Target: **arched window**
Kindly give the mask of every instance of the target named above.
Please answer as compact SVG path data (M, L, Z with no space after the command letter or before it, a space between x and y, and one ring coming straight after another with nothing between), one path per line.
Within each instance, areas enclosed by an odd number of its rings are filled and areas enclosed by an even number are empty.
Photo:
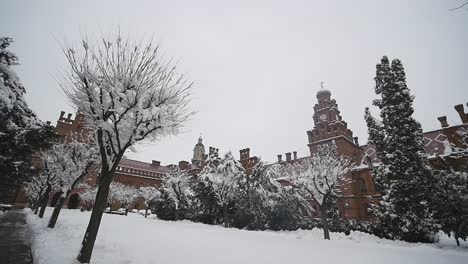
M359 191L362 193L367 193L367 189L366 182L363 178L359 177L358 180Z

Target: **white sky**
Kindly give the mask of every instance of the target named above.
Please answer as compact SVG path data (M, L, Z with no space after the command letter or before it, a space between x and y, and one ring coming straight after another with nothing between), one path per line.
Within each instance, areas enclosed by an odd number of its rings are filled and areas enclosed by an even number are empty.
M447 115L450 124L457 124L461 121L452 106L468 102L468 10L447 11L465 2L461 0L419 1L345 1L196 1L7 1L3 3L0 19L1 35L13 37L16 42L9 48L19 56L21 64L16 70L27 90L27 102L42 120L50 120L55 124L61 110L72 112L56 81L59 71L66 66L59 42L65 40L77 44L82 34L97 38L101 32L107 35L120 29L125 34L137 39L153 36L160 42L167 57L172 57L178 61L179 71L196 83L191 107L199 113L187 124L186 132L156 143L139 147L139 152L128 156L144 161L159 160L166 164L191 159L193 147L199 135L203 135L205 147L216 146L223 152L231 149L238 157L238 149L251 147L251 154L260 156L267 161L275 161L278 154L296 150L301 157L308 154L306 130L313 128L312 114L320 81L326 81L325 86L337 101L342 115L361 143L365 143L367 132L363 116L365 106L369 106L375 97L374 86L375 66L383 55L401 59L406 69L408 85L415 97L415 118L420 121L425 131L439 129L438 116Z

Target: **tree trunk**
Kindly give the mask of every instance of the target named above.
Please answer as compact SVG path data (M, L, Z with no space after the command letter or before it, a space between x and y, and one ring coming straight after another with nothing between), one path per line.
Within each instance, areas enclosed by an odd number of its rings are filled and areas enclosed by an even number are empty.
M223 213L224 227L227 228L228 226L227 208L227 204L226 202L223 206Z
M56 204L53 212L49 220L48 227L50 228L54 228L61 210L63 206L64 202L66 198L61 196L60 195L59 199Z
M90 263L91 258L95 242L98 232L102 218L103 213L107 204L107 200L109 192L110 185L114 171L109 171L101 174L102 180L100 184L97 192L95 201L92 212L86 232L82 241L82 246L78 255L77 260L81 263Z
M146 207L145 210L145 218L147 218L148 207Z
M43 218L47 204L49 199L49 195L51 190L51 187L47 187L46 192L45 192L43 197L41 201L41 207L39 213L39 218Z
M322 226L324 233L324 239L329 240L330 240L330 237L328 227L326 211L326 207L324 206L322 206L321 209L321 218Z
M457 229L454 233L455 238L457 243L457 246L460 246L459 238L460 236L458 235L462 234L466 224L468 223L468 221L462 221L459 225Z
M38 205L39 203L40 202L37 201L33 202L32 209L32 211L35 212L33 213L37 215L38 211L38 207L39 209Z
M178 208L175 208L175 221L178 221L179 219L179 212Z

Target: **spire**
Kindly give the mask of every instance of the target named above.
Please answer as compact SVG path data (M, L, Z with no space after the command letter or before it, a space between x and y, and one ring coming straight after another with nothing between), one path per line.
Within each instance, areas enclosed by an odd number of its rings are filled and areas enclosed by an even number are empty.
M198 165L199 167L204 160L205 158L205 149L203 144L201 134L198 139L198 143L196 144L194 148L193 153L192 163Z
M321 88L318 90L317 95L316 94L317 99L330 99L331 93L329 90L324 88L325 81L321 81L320 84Z

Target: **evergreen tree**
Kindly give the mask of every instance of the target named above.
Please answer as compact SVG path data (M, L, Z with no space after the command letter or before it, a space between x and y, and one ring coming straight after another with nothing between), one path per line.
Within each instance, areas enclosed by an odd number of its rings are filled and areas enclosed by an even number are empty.
M228 152L218 165L215 171L213 171L209 168L203 171L204 173L200 174L201 179L204 181L205 185L211 189L215 196L217 204L222 207L224 227L228 227L229 223L228 210L233 203L234 203L239 190L239 182L244 179L245 181L245 172L243 166L234 157L231 152Z
M280 183L276 181L273 170L265 166L265 164L261 161L258 162L253 169L252 174L240 179L239 185L238 196L235 203L235 213L233 221L233 225L239 228L245 228L252 230L267 229L269 217L276 206L282 197L282 187Z
M32 158L34 153L44 148L47 148L55 138L53 127L39 121L24 99L25 89L12 67L19 64L18 57L7 49L13 41L11 38L2 37L0 40L0 176L0 186L13 186L29 179L33 174L37 173L36 169L32 166Z
M394 59L390 65L388 58L384 56L377 66L375 92L382 98L374 100L373 104L379 108L381 121L375 120L367 107L364 115L368 126L369 142L375 145L378 157L381 162L378 167L374 169L375 180L379 191L382 195L382 200L377 208L371 208L375 216L379 219L379 223L374 228L377 235L394 239L400 239L412 242L423 241L429 241L429 235L433 233L437 226L432 216L434 212L431 193L436 183L431 171L424 150L422 129L419 123L412 118L414 97L410 95L403 66L399 59Z
M441 230L449 236L453 235L459 247L460 243L459 240L461 239L465 241L468 237L468 209L466 206L468 203L468 172L463 172L455 171L445 159L439 156L438 159L441 165L440 169L436 170L434 174L437 180L437 187L439 188L433 190L436 208L436 212L434 216L441 225Z

